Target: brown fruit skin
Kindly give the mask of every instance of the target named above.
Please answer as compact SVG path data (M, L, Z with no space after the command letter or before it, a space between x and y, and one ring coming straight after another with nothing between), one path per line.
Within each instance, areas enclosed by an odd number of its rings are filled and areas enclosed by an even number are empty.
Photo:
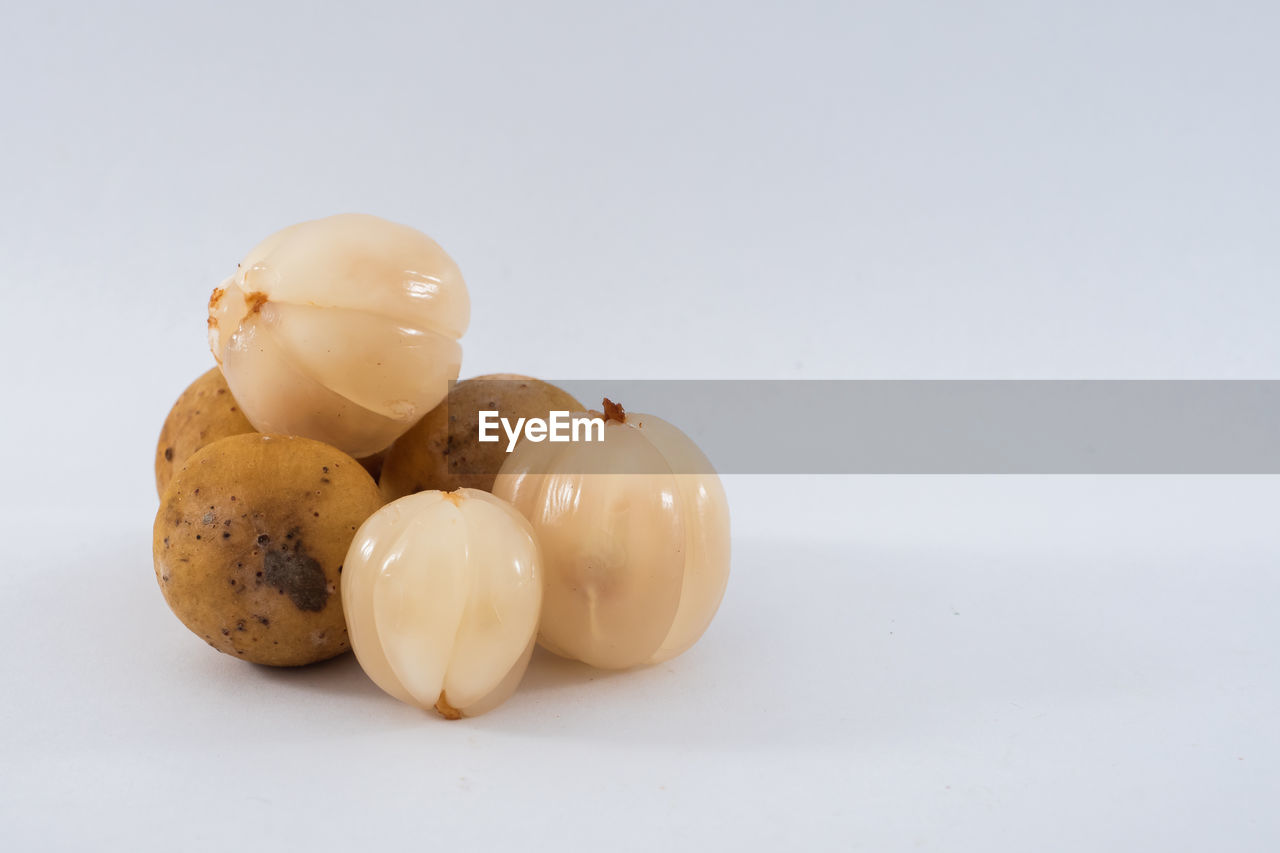
M184 390L175 403L166 418L157 443L155 459L155 472L157 493L162 495L174 473L190 456L203 447L222 438L255 431L236 403L219 369L215 367L203 374Z
M356 459L375 480L379 479L381 471L387 455L388 450L384 450L369 456Z
M387 501L425 490L453 491L462 487L491 491L498 470L507 456L505 434L499 442L479 443L478 410L498 410L506 418L546 418L551 410L584 411L585 407L574 397L554 385L529 377L516 374L488 374L457 383L443 402L431 411L391 446L384 461L379 485ZM449 470L450 458L466 463L480 473L454 473ZM482 384L480 380L507 382L499 389ZM454 440L450 443L450 422Z
M153 555L157 581L170 608L190 630L220 651L247 661L277 666L303 665L336 656L350 648L340 596L340 570L357 528L383 504L377 485L357 461L329 445L309 439L253 433L220 439L196 452L174 475L163 494L153 529Z
M190 456L203 447L222 438L256 431L240 410L219 368L214 367L199 377L181 394L166 418L157 443L155 465L157 494L161 495L174 473ZM374 479L378 478L387 451L358 460Z

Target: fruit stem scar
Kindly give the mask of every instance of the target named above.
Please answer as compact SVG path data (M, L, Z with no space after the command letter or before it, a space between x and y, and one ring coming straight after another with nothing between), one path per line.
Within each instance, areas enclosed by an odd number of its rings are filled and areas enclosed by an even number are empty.
M452 720L456 720L461 719L461 712L449 704L445 697L444 691L441 692L435 705L437 712L447 719Z
M606 397L602 400L603 412L606 423L610 421L615 421L619 423L626 423L626 414L623 406L615 403Z

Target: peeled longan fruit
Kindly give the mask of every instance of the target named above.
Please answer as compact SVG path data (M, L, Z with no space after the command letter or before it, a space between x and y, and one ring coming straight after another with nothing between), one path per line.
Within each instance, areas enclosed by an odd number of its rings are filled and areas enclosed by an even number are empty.
M530 377L514 374L489 374L456 383L445 399L392 445L383 464L379 487L388 501L423 490L454 491L460 487L491 491L496 474L506 458L507 437L503 434L497 442L483 443L479 441L478 411L497 410L505 418L546 418L551 410L578 412L586 409L577 399L554 385Z
M334 657L350 648L340 595L340 576L348 548L359 526L383 504L377 485L357 461L329 445L309 439L252 433L224 438L199 450L176 472L163 493L153 532L153 554L157 580L170 608L189 629L220 651L256 663L282 666L301 665Z
M384 506L362 525L349 550L341 589L353 647L362 668L380 688L403 702L435 710L450 719L481 714L499 705L513 693L525 671L533 649L542 595L539 547L529 523L515 508L486 492L463 489L452 493L420 492Z
M430 237L412 228L368 215L344 214L292 225L258 243L209 299L209 346L251 422L262 432L301 435L326 442L358 457L381 452L444 398L461 365L460 339L469 325L471 302L458 265Z
M544 584L538 642L549 651L607 670L664 662L688 650L707 630L723 598L730 571L731 542L729 510L725 491L710 461L690 438L671 423L653 415L629 413L606 398L603 411L604 441L559 445L521 441L496 478L494 494L519 510L529 521L540 545Z
M157 493L162 494L175 471L196 451L213 442L226 437L255 431L236 403L220 370L216 366L200 376L183 391L166 417L156 448L155 469Z

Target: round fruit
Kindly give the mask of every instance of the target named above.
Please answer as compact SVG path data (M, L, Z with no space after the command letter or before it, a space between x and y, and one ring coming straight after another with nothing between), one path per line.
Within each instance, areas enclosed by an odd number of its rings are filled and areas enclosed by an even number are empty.
M153 531L153 552L156 576L168 605L185 625L219 651L257 663L284 666L305 664L330 658L350 648L339 591L343 562L356 529L383 504L376 484L356 460L327 445L310 439L252 433L220 439L197 452L174 474L162 496Z
M182 392L165 419L156 448L155 469L157 493L162 494L173 474L192 454L206 445L225 437L254 431L233 397L220 370L216 366L203 374Z
M358 458L383 450L444 398L460 367L461 349L458 341L470 323L468 290L456 265L437 243L417 230L372 216L346 214L294 225L267 238L247 255L233 276L213 291L209 304L209 342L214 355L250 422L261 432L305 436L326 442Z
M606 399L603 411L604 442L561 444L521 442L504 465L494 484L494 495L512 503L531 522L543 553L545 586L539 641L548 650L601 668L616 669L664 661L684 652L702 636L717 610L726 587L730 565L729 513L724 488L710 463L691 439L673 425L652 415L629 414Z
M341 587L353 648L364 670L385 692L407 703L433 709L449 719L477 715L497 706L511 695L525 672L534 644L542 593L539 550L529 524L513 507L483 491L462 489L449 493L430 491L407 496L382 508L364 523L348 551Z
M495 410L515 424L517 418L547 418L550 411L580 412L585 408L577 399L554 385L529 377L513 374L489 374L457 383L443 402L432 410L392 446L383 465L380 486L386 499L391 500L423 490L451 491L463 487L491 491L495 477L506 458L507 437L502 435L498 442L479 442L478 414L482 410Z

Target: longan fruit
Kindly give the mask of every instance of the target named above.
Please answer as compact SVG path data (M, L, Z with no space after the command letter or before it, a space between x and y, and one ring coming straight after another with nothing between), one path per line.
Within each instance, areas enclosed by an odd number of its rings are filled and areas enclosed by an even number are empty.
M424 490L454 491L460 487L491 491L496 474L506 457L507 438L503 434L497 442L479 442L478 411L498 409L505 418L547 418L551 410L578 412L586 409L576 398L556 386L530 377L514 374L489 374L456 383L446 398L392 445L383 464L379 485L387 501Z
M153 554L157 581L170 608L189 629L221 652L256 663L283 666L301 665L330 658L350 648L340 595L340 572L355 531L383 503L376 483L358 462L330 445L304 438L251 433L224 438L196 451L174 475L163 493L153 532Z
M366 457L362 457L357 459L374 480L378 480L387 454L387 449Z
M219 368L214 367L195 380L180 396L167 416L157 444L155 462L157 493L161 494L178 467L197 450L224 437L256 431L244 415L232 394ZM379 476L386 452L380 452L358 460L376 481Z
M166 418L157 443L155 458L155 472L157 493L162 495L173 474L190 456L203 447L222 438L255 431L236 403L220 370L215 366L192 382L180 395Z

